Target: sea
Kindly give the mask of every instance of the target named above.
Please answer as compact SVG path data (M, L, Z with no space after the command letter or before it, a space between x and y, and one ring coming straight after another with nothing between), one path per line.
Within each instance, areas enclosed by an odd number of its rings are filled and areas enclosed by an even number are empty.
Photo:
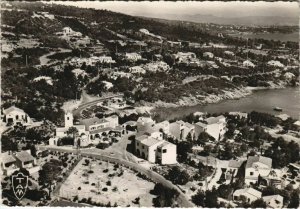
M225 100L214 104L200 105L179 107L165 108L157 108L153 110L153 114L158 114L161 120L167 120L178 119L198 111L200 112L213 113L222 113L234 111L249 112L253 111L270 113L274 115L283 114L287 114L295 119L300 120L300 89L297 87L293 88L278 89L262 90L258 90L254 91L251 95L241 98L237 100ZM278 107L282 108L283 112L277 112L273 110L274 107Z
M266 33L248 34L232 34L232 36L238 36L243 38L256 39L276 40L277 40L285 42L290 41L295 42L299 42L299 32L294 32L292 33Z

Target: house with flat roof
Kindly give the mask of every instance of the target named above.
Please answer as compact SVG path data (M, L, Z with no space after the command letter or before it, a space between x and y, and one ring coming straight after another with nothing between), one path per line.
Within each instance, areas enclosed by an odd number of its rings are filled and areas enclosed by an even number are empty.
M212 117L208 118L201 122L196 122L198 123L194 124L195 128L195 134L197 138L201 132L205 132L217 140L221 139L223 138L225 133L226 133L226 118L222 115L217 117Z
M177 149L176 145L169 142L165 141L157 147L156 154L156 162L160 164L176 164L177 162L176 158L177 154Z
M157 139L147 135L141 135L136 138L135 143L135 152L137 156L147 160L152 163L169 164L173 164L177 162L176 159L177 155L176 152L176 145L160 139Z
M259 175L261 177L267 177L270 173L272 169L272 160L273 159L262 156L249 156L247 160L247 161L245 169L245 183L248 185L257 183Z
M183 141L187 140L188 136L190 136L192 141L193 140L195 139L195 130L194 125L191 124L187 122L180 120L181 121L177 121L172 123L171 122L169 126L170 134L178 140L183 140Z

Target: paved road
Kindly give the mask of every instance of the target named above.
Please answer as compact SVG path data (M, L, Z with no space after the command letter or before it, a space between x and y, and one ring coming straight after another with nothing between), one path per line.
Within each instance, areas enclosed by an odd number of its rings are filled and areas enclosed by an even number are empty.
M189 201L183 192L175 185L171 182L166 179L162 176L157 173L146 168L136 163L128 161L129 160L124 159L117 154L111 155L113 156L108 156L105 152L99 153L100 152L95 153L90 149L80 149L80 154L85 157L89 157L97 159L104 161L108 161L110 162L117 163L141 173L145 175L149 178L153 180L154 182L163 184L165 186L171 189L175 189L179 194L177 201L180 207L196 207L193 203ZM73 149L69 149L60 147L46 146L39 146L39 149L44 150L46 149L49 150L61 152L76 153L77 151Z
M76 116L80 116L80 113L85 109L91 106L96 105L101 101L105 101L104 100L113 98L123 96L123 94L118 94L114 95L105 97L102 97L93 101L87 102L78 106L78 108L73 110L73 115Z

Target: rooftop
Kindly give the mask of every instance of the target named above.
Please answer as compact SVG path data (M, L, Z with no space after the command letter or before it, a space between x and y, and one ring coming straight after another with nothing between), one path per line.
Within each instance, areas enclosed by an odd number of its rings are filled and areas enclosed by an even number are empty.
M234 195L238 196L243 195L246 193L254 196L258 198L261 198L262 194L261 192L252 188L247 188L243 189L240 189L235 191L234 194Z
M234 160L230 160L228 166L232 168L240 168L244 161Z
M23 110L14 106L12 106L4 110L3 111L4 114L9 114L14 111L20 112L21 113L25 113Z
M103 119L96 118L98 117L94 117L92 118L84 119L80 121L80 124L87 126L85 127L87 128L92 125L104 123L108 122L107 120L102 118Z
M16 156L17 159L23 162L33 161L34 159L34 157L26 151L20 151L22 152L17 152L15 156Z
M272 167L272 160L273 159L262 156L249 156L247 160L246 167L247 168L249 168L253 166L253 163L259 162L266 165L271 169Z
M10 155L9 152L4 152L6 153L1 153L0 157L1 155L1 158L0 159L3 164L14 162L16 161L16 160L11 153Z
M141 141L142 145L143 144L150 147L151 146L155 145L156 144L160 144L164 142L165 141L154 139L156 138L148 137Z

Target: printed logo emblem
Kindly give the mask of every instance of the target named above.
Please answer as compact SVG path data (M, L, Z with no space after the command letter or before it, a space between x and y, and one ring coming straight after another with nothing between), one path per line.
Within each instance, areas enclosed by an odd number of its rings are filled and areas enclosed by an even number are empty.
M24 174L20 172L15 175L12 176L12 187L15 195L19 200L23 198L27 189L28 183L28 176L24 175Z

